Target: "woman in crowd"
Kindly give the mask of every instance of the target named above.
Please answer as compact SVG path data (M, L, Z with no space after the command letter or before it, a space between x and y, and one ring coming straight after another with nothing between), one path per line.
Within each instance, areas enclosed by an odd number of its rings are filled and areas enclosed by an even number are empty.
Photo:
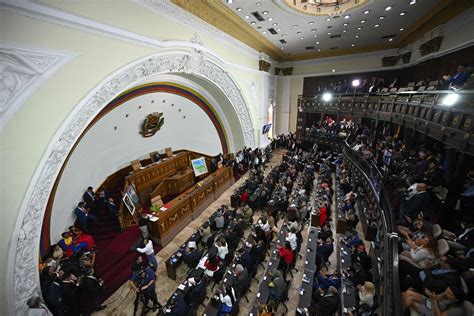
M228 285L227 284L224 294L220 293L219 295L219 299L221 303L219 316L223 316L232 312L233 308L236 304L237 302L237 298L235 292L235 291L232 286Z

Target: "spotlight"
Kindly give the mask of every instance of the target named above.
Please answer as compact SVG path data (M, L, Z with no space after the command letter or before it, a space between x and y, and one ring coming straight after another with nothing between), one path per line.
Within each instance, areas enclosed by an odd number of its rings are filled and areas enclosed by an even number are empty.
M352 86L354 87L358 87L360 84L360 80L358 79L356 79L352 81Z
M332 94L328 92L324 92L326 93L323 93L322 98L323 101L325 102L329 102L332 98Z
M453 106L459 99L459 94L455 93L449 93L444 97L442 101L442 105L447 106Z

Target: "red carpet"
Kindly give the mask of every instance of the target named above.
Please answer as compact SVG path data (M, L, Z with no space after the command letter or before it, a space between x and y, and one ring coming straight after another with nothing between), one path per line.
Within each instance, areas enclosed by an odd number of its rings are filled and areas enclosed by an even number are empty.
M99 225L90 224L90 232L96 242L98 252L96 258L96 266L95 271L97 276L104 280L105 292L100 301L104 301L109 297L129 279L131 272L131 266L139 254L138 252L129 249L135 245L141 234L137 225L128 228L119 234L118 229L118 225L117 221L109 216L104 210L100 209L97 214L100 222ZM162 248L156 244L155 249L155 254Z

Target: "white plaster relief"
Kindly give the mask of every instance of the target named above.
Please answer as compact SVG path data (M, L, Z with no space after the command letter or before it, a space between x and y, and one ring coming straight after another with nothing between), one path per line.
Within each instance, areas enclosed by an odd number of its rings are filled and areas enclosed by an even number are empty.
M0 44L0 132L9 120L14 114L34 92L38 88L55 72L62 66L74 57L72 54L53 52L31 47L23 47L11 44Z
M163 73L177 73L181 72L193 74L209 81L218 87L230 100L239 118L246 146L255 147L255 138L249 112L239 89L228 73L213 62L208 60L197 51L193 51L189 53L178 53L166 55L156 55L136 62L118 71L101 84L87 97L76 108L51 143L32 180L21 209L18 221L12 241L10 254L15 260L9 264L14 274L9 277L9 286L13 287L12 299L17 314L22 314L26 302L31 296L40 294L39 284L38 263L38 250L41 231L41 226L47 201L56 178L70 150L88 123L95 115L121 92L152 75Z

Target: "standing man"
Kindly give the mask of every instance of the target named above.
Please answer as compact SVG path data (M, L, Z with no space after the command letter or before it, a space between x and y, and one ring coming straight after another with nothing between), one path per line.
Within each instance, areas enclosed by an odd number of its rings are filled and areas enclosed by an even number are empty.
M96 216L92 214L90 214L88 210L85 207L85 203L83 202L79 202L78 205L75 210L75 214L82 227L84 232L88 232L88 221L90 220L98 224L99 222Z
M137 248L136 250L141 253L145 253L145 254L147 257L150 265L154 272L157 268L157 261L154 252L153 244L151 240L147 238L144 238L143 245L144 243L144 247L142 248Z
M151 298L153 305L152 310L154 311L157 309L162 307L157 298L155 287L156 276L153 270L146 268L141 270L136 273L132 273L132 275L129 280L129 284L136 293L136 298L134 304L134 316L137 310L139 301L142 300L144 306L143 308L145 313L149 310L148 303Z
M86 273L86 275L83 279L79 287L79 291L80 303L82 310L82 315L91 315L95 311L99 311L105 309L107 305L100 305L99 299L103 291L103 281L98 279L93 275L94 271L93 269L89 269Z
M92 212L95 212L97 208L96 199L95 194L92 187L89 186L86 191L83 195L83 201L86 203L87 207L87 208L91 209Z

